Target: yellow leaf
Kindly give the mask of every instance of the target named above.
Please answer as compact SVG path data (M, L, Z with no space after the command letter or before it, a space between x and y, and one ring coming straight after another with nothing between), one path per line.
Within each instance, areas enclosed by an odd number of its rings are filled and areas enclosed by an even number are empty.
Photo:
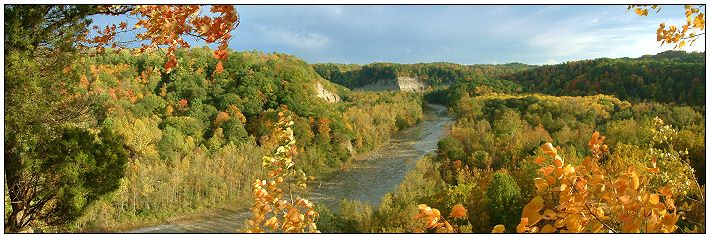
M554 226L554 227L558 228L562 228L565 224L565 219L559 219L555 221Z
M564 171L563 169L565 175L569 176L571 174L575 172L575 168L570 164L568 164L564 167Z
M497 225L493 228L492 233L503 233L505 232L505 228L504 225Z
M675 230L675 225L678 219L678 217L670 214L665 214L661 220L662 225L669 231Z
M540 233L554 233L556 230L556 228L549 224L546 224L540 231Z
M539 178L535 178L534 181L536 188L541 192L545 190L548 186L547 181L546 183L545 179Z
M546 209L543 214L549 219L554 220L557 218L557 214L553 210L547 209Z
M271 229L276 229L277 223L277 218L275 217L273 217L269 219L264 223L264 226L269 227L273 228Z
M634 221L630 221L632 222L625 223L621 230L623 234L624 233L636 233L638 232L640 227L639 226L638 222Z
M640 184L639 178L635 171L633 171L631 172L632 180L632 186L634 190L637 190Z
M539 212L544 205L544 201L541 196L537 196L531 200L523 209L523 211L521 217L527 218L530 225L535 225L538 221L542 219L542 214L541 216Z
M648 14L648 10L646 9L636 8L635 11L636 14L642 16L646 16Z
M432 209L433 213L434 216L437 217L437 218L441 216L440 211L437 209Z

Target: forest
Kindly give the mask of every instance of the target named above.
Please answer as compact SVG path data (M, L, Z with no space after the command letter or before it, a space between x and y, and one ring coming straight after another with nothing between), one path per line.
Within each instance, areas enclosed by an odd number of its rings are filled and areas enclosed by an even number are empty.
M244 230L234 227L234 232L411 233L705 233L705 173L705 53L673 51L633 58L600 58L540 66L519 63L466 65L444 62L408 64L378 62L366 64L309 63L294 55L256 51L236 51L226 46L231 32L239 23L234 7L212 6L212 16L197 16L198 7L188 6L5 6L5 155L5 233L30 232L124 232L222 208L249 211ZM385 195L377 205L344 198L336 211L301 196L317 181L349 168L354 159L375 151L401 132L423 123L427 104L444 104L451 119L435 150L418 160L395 190ZM123 23L97 30L96 37L87 38L91 15L134 14L146 19L132 27ZM427 87L421 92L359 90L379 80L395 80L399 77L412 77ZM130 27L148 29L137 37L150 42L137 49L111 43L116 35ZM215 47L190 47L182 35L194 35ZM166 30L159 15L183 25Z

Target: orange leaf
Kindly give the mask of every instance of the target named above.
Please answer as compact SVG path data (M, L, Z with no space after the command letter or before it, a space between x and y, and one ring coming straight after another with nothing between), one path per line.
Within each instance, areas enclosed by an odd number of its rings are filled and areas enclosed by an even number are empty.
M545 158L541 156L539 157L538 157L534 159L534 163L538 164L538 165L542 164L545 160Z
M222 60L226 59L227 55L227 51L225 50L215 50L214 53L214 58L219 59L217 60Z
M215 71L215 73L220 74L224 71L224 70L223 66L222 61L219 61L216 66Z
M668 186L662 186L664 187L659 187L658 190L663 196L667 197L671 197L672 195L672 191L670 187Z
M463 205L459 204L456 204L452 209L452 211L450 215L448 216L455 218L465 218L467 215L467 210Z
M548 186L547 181L546 183L545 179L539 178L535 178L534 181L536 188L541 192L545 190Z

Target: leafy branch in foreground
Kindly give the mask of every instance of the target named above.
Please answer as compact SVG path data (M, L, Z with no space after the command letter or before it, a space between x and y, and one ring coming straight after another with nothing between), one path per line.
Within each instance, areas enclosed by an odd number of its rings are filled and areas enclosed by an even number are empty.
M300 197L293 198L292 186L295 179L299 187L305 188L307 177L303 172L294 168L294 157L297 153L296 142L291 126L294 124L290 116L285 116L284 110L278 112L278 121L275 128L272 132L271 138L279 144L272 156L263 156L263 167L267 172L268 179L256 179L253 184L254 202L252 208L253 217L248 222L247 232L254 233L268 232L311 233L319 233L316 224L317 214L312 202ZM282 187L289 190L285 193Z
M651 233L673 233L677 228L676 224L680 216L674 200L674 191L677 191L675 183L666 182L659 186L655 178L660 172L655 156L643 169L631 166L619 174L610 174L608 170L601 166L599 161L606 158L608 150L604 142L605 138L595 131L588 144L592 155L586 157L581 165L567 164L550 142L541 146L542 151L548 156L542 156L534 161L539 164L547 164L537 171L540 177L534 179L535 185L540 194L532 199L523 209L521 221L515 230L519 233L550 233L554 232L569 233L636 233L640 232ZM545 206L549 208L540 213ZM642 174L640 170L648 172Z
M657 30L657 41L661 42L661 46L665 43L670 44L675 44L674 49L683 47L688 43L691 45L701 36L705 34L705 14L700 10L706 6L704 5L684 5L686 19L686 23L678 27L671 25L666 26L665 22L660 23L659 27ZM629 5L627 9L633 9L636 14L640 16L647 16L649 12L649 7L659 13L662 7L658 5Z

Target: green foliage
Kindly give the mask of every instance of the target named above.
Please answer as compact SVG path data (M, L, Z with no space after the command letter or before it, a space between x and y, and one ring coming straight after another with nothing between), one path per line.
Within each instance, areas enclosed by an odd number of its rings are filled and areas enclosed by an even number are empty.
M569 95L576 96L602 94L612 94L621 99L636 102L647 100L662 102L673 102L697 106L704 105L705 85L705 53L687 53L682 52L664 52L654 56L646 56L638 58L624 58L614 59L604 58L592 60L573 61L562 64L539 67L535 69L512 74L503 78L522 84L527 92L536 92L554 95Z
M246 130L240 121L236 119L232 118L224 122L220 127L223 131L225 142L231 142L236 144L240 144L246 142L249 136Z
M73 39L87 27L91 21L85 17L96 12L95 6L85 5L37 5L31 6L5 5L4 12L8 17L5 21L4 84L5 94L4 139L5 157L4 168L7 208L5 212L5 232L13 232L50 229L45 225L62 225L75 219L86 206L116 187L112 184L122 176L121 169L126 156L121 145L110 134L100 133L98 142L93 140L93 134L86 132L95 125L98 116L95 95L72 95L71 81L62 72L77 58ZM72 163L84 161L85 168L72 167ZM110 175L96 174L102 171L116 172ZM50 162L44 163L55 152L63 154L54 154ZM105 155L105 160L91 161ZM116 168L104 168L107 164ZM87 143L76 146L79 141ZM57 170L68 174L58 174ZM44 166L52 166L55 170ZM63 176L68 178L65 182ZM93 150L89 151L84 146Z
M80 128L65 128L59 138L49 143L49 147L42 151L48 156L41 163L39 173L46 176L45 184L41 184L45 189L40 194L37 202L48 202L44 199L54 200L44 208L46 213L38 215L49 225L59 225L74 221L84 212L87 207L103 195L118 189L120 179L124 176L128 155L123 143L123 139L106 130L101 131L97 136Z
M510 110L506 110L493 124L493 129L494 133L499 136L505 138L509 137L518 132L522 127L522 122L517 112Z
M489 201L488 207L492 225L493 224L502 224L508 227L515 227L519 222L519 215L522 210L521 192L513 177L506 173L497 172L493 176L491 184L486 193L486 195Z
M463 149L463 144L459 141L451 137L446 137L439 141L437 145L438 149L438 158L445 159L453 161L458 160L463 160L467 157Z
M501 75L520 71L526 69L533 68L533 66L515 63L500 65L463 65L451 63L438 62L438 63L405 64L389 63L374 63L365 65L345 64L335 64L331 63L321 64L314 64L313 67L322 77L330 81L352 89L376 82L381 79L394 79L398 77L411 77L419 79L433 86L448 85L460 81L464 82L459 85L464 91L468 89L473 90L477 87L484 85L495 90L511 90L515 91L520 90L519 86L511 82L497 80L496 78Z
M84 217L72 225L70 229L113 229L146 222L163 220L176 215L231 203L238 204L252 195L249 186L241 183L252 180L261 172L256 169L260 155L275 145L269 138L276 118L275 110L282 106L288 107L289 113L295 123L293 129L299 148L297 168L314 176L335 171L356 153L366 152L389 140L393 133L419 123L423 117L421 96L402 93L353 92L324 80L305 62L289 55L254 52L231 52L224 63L224 73L212 74L216 63L209 48L197 48L175 52L179 63L169 74L160 74L159 70L165 62L158 52L148 52L136 55L124 52L108 51L104 54L78 59L64 69L71 79L71 88L91 97L101 127L109 129L127 138L126 143L131 152L129 169L116 194L99 200ZM318 81L325 89L338 94L344 100L333 103L317 98L313 92Z

